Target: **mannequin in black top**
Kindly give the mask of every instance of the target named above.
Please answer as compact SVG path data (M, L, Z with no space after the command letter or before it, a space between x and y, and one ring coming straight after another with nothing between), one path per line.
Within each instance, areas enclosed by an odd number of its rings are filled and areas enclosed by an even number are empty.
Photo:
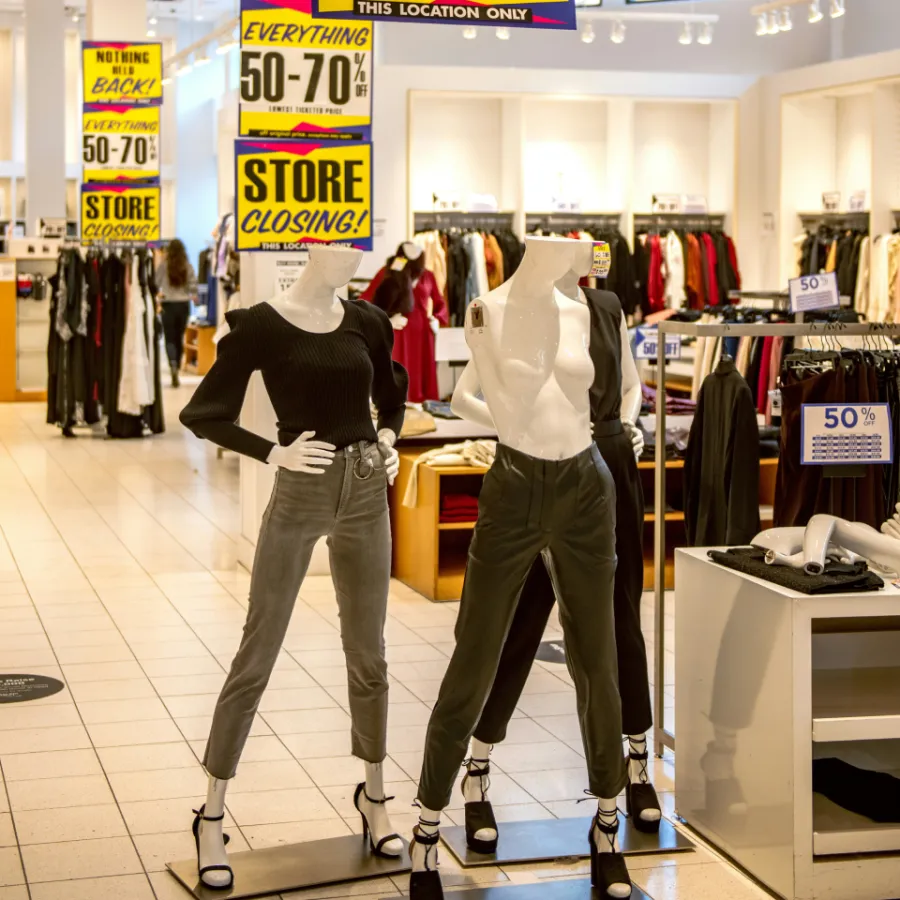
M298 281L272 300L226 314L230 330L218 344L217 359L181 415L181 422L197 435L252 458L279 466L272 497L263 519L253 567L248 614L241 643L219 697L203 762L210 776L207 799L193 824L201 883L210 888L229 889L233 883L222 830L226 787L234 776L246 738L290 624L294 606L316 542L327 535L347 668L352 753L365 761L365 781L358 785L354 798L374 854L399 857L404 845L389 825L381 764L386 754L388 684L383 635L390 578L391 543L386 487L396 475L399 457L393 446L403 422L407 384L406 371L391 359L393 330L385 313L370 304L342 302L334 291L348 282L362 260L360 250L316 245ZM237 425L250 377L258 369L277 416L278 444ZM370 395L378 410L377 433L370 416Z
M612 292L578 288L578 275L572 271L556 285L567 296L587 302L591 314L590 355L596 371L590 394L594 439L611 472L616 488L616 545L617 565L614 587L614 610L623 728L629 740L627 806L635 827L642 831L657 832L661 816L657 795L649 779L646 734L652 723L646 651L640 623L640 607L643 588L643 494L636 460L643 448L643 436L635 424L641 402L641 388L620 303ZM497 828L488 797L490 749L505 738L507 726L522 692L555 601L553 587L542 558L538 556L524 585L490 694L474 734L463 791L466 808L467 841L473 850L490 853L496 849Z

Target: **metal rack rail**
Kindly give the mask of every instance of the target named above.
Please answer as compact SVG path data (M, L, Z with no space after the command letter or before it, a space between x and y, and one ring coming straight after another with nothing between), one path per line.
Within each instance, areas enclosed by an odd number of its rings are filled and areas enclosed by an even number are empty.
M665 492L666 482L665 449L666 399L665 385L666 365L664 354L660 354L657 364L655 487L654 560L654 631L655 643L654 702L654 747L657 755L662 756L665 746L675 751L675 735L665 729L664 716L665 694L665 599L666 549ZM698 337L831 336L835 337L868 336L900 337L900 324L868 323L816 323L702 324L665 320L657 326L662 344L667 334Z

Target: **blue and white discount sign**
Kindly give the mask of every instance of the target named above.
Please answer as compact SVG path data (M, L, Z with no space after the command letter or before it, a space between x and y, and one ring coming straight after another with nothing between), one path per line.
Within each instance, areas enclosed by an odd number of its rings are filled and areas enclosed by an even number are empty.
M803 404L801 408L801 465L813 465L890 464L894 461L890 411L887 403L846 403L842 404Z
M791 311L795 313L835 308L840 308L840 298L836 273L822 273L815 275L807 275L789 280L789 288Z
M658 332L655 327L640 327L636 329L635 348L635 358L641 360L656 360L659 356L659 341ZM681 359L681 335L670 334L665 336L664 354L666 359Z

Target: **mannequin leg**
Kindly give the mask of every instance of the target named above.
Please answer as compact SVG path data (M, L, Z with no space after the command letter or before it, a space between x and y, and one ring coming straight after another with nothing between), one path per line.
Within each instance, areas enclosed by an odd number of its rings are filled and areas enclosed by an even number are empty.
M228 866L222 823L225 809L225 797L228 781L210 776L206 801L201 813L202 817L198 824L198 870L211 866L221 867ZM219 868L205 873L201 879L203 883L211 887L223 887L232 881L232 874L224 868Z
M356 801L366 829L371 832L371 846L386 855L397 856L403 851L402 842L391 827L385 803L382 763L386 755L386 736L389 688L383 636L390 583L391 537L383 461L379 457L373 474L364 480L354 471L334 528L328 538L329 553L339 612L342 642L348 674L348 691L351 716L351 745L353 754L366 762L364 790L357 788Z

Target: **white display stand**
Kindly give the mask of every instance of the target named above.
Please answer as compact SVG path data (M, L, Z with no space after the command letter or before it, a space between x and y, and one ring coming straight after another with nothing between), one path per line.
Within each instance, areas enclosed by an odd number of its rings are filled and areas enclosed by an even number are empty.
M676 793L679 815L695 830L781 896L795 900L884 900L897 897L900 884L900 825L879 825L845 810L812 791L812 759L835 756L860 767L886 771L900 769L900 591L888 582L882 592L806 595L731 570L710 561L704 549L676 550L676 715L678 739ZM704 771L703 759L717 727L737 730L734 781L726 791ZM747 813L735 812L735 792L743 796Z

